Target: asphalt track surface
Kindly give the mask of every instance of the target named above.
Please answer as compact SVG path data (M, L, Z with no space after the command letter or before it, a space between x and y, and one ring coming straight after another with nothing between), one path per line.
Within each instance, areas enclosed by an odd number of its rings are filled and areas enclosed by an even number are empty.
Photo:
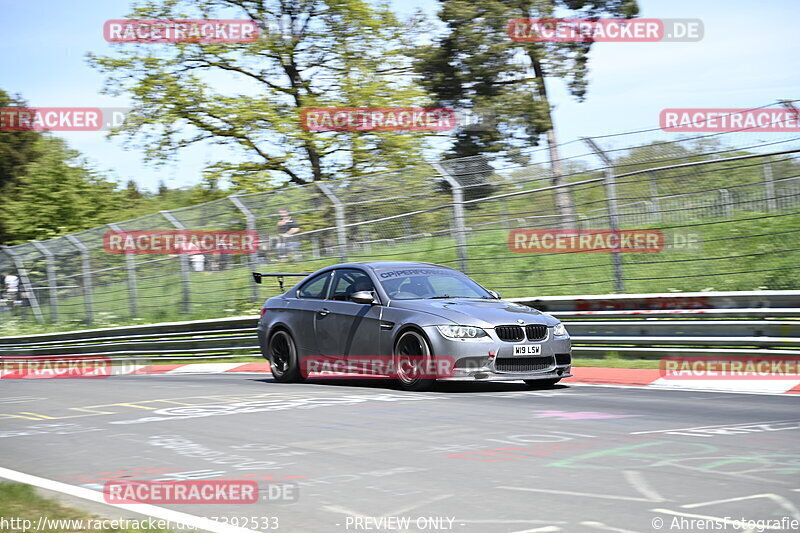
M443 384L430 393L405 393L382 381L323 381L286 385L259 374L227 375L150 375L89 379L2 380L0 386L0 467L99 491L107 480L237 479L258 481L261 501L250 504L170 504L161 506L203 517L219 517L256 531L343 532L350 531L583 532L704 531L758 531L742 527L736 520L800 519L800 413L798 397L576 385L537 391L520 384ZM244 517L259 518L258 524L243 521ZM793 531L790 526L767 531ZM686 521L707 521L705 527Z

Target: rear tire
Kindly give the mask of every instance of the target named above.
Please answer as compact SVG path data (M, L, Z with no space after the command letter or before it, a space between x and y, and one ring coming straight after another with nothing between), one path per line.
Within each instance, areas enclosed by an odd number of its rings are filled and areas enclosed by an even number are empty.
M290 383L303 381L305 378L301 375L299 362L295 343L291 335L286 330L280 330L271 335L268 345L268 350L270 362L270 369L275 380L282 383Z
M395 344L393 358L394 367L397 375L397 381L402 389L409 391L424 391L432 388L436 380L420 377L419 368L423 369L421 373L423 377L431 369L432 351L426 338L420 333L414 330L407 330L401 334Z
M557 378L555 379L529 380L524 380L526 385L531 388L550 388L557 384L562 378Z

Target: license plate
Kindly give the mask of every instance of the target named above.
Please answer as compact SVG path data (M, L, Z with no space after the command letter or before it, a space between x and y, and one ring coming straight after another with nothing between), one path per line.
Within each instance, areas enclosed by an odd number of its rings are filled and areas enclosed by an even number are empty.
M534 344L532 345L515 345L513 354L514 356L523 355L541 355L541 344Z

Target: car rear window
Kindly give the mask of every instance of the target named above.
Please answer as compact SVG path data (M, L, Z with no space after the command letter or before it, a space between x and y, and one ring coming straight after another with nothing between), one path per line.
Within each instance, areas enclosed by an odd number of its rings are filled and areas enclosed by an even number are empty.
M327 286L330 278L330 272L326 272L313 278L300 287L298 291L298 296L302 298L325 299Z

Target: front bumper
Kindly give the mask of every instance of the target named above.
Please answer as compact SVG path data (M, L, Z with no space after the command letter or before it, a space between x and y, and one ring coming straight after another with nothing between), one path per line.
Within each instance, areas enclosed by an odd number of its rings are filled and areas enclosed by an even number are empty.
M571 342L569 337L552 337L552 328L548 328L547 337L540 341L530 342L526 341L512 342L500 340L492 330L487 330L489 338L480 341L470 340L451 340L445 338L434 328L425 328L435 358L444 357L450 359L452 371L448 376L438 378L443 381L504 381L527 380L550 380L571 377ZM541 353L535 356L513 356L515 344L541 344Z
M438 378L442 381L505 381L528 380L547 380L571 377L571 365L558 366L554 364L546 370L525 372L507 371L498 371L493 364L489 364L483 367L475 369L462 369L456 368L452 376Z

